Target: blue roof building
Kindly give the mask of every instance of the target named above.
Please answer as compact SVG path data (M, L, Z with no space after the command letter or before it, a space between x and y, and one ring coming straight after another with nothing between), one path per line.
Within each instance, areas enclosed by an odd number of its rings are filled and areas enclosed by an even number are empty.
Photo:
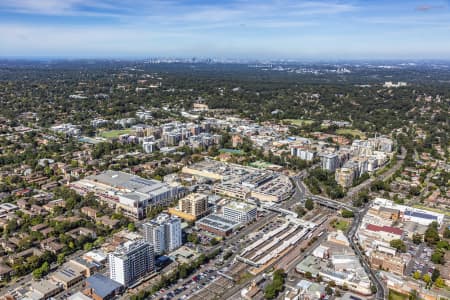
M118 282L115 281L101 274L97 273L86 279L87 288L84 293L96 300L106 300L111 299L115 296L123 292L124 286Z

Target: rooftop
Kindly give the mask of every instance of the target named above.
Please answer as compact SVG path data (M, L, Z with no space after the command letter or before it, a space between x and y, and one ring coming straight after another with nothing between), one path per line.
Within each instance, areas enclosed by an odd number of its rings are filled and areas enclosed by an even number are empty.
M224 231L231 230L241 223L234 221L226 219L219 215L215 214L211 214L197 221L196 224L201 224L215 228Z
M93 275L86 279L87 285L92 289L95 294L103 298L113 293L118 289L122 287L123 286L119 283L101 274L97 273Z
M402 235L403 233L403 231L401 229L389 226L379 226L371 224L368 224L366 228L367 230L379 232L379 231L386 232L398 235Z

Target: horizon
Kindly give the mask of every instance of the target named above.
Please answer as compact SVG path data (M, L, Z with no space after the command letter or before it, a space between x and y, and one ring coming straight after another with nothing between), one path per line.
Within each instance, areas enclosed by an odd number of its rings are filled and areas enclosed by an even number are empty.
M223 59L322 61L351 60L450 60L450 40L447 33L450 28L450 1L402 1L396 4L386 0L378 1L347 0L341 1L247 0L218 1L198 0L181 1L139 0L116 1L112 0L69 0L65 1L51 0L18 0L11 3L0 3L0 58L124 59L144 59L150 57L214 57Z

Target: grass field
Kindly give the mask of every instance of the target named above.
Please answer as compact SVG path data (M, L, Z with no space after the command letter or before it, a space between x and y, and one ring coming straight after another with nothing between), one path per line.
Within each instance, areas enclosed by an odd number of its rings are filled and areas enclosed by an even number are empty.
M361 138L366 138L366 135L361 131L356 129L340 128L341 129L337 129L336 132L337 134L346 135L352 135L354 137L359 136Z
M349 222L348 222L344 220L336 220L331 223L331 225L332 227L338 230L340 230L344 232L347 231L347 230L349 226Z
M295 119L284 119L283 122L288 122L292 124L292 125L299 126L309 125L313 123L315 121L311 120Z
M130 129L125 129L121 130L116 130L104 131L99 133L100 136L107 139L111 139L119 137L120 135L127 134L131 134L135 132L134 130Z
M388 299L391 300L407 300L409 299L408 295L405 295L392 290L389 290L389 295Z

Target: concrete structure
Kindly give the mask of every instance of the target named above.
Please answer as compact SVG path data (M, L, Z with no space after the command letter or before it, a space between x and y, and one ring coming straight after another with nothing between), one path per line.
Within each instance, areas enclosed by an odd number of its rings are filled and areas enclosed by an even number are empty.
M48 299L56 295L62 291L63 289L62 287L58 285L54 282L49 280L42 280L40 281L34 281L32 282L30 287L30 291L27 295L28 297L32 299L41 300Z
M124 287L121 283L115 281L101 274L95 274L86 280L86 289L82 292L95 300L108 300L113 298L119 294L123 291Z
M183 173L195 176L202 177L215 181L221 181L215 185L213 189L215 193L242 200L252 197L264 202L278 202L287 199L291 194L293 187L292 183L288 177L282 174L272 171L211 160L207 160L182 168Z
M66 290L83 280L83 274L79 271L67 264L58 269L59 270L55 272L50 275L51 279L61 284Z
M181 222L180 218L166 214L161 214L156 218L147 223L143 224L145 240L150 243L154 246L154 251L156 255L160 255L166 252L172 251L178 248L182 245L181 228Z
M143 142L142 147L144 151L144 152L149 153L153 153L157 148L157 143L153 141L146 141L148 142Z
M325 154L321 155L321 163L322 169L333 172L339 167L339 156L335 153L331 153L329 154Z
M377 251L372 251L370 255L370 263L372 268L377 269L382 269L398 275L403 275L406 267L405 263L402 258Z
M199 193L192 193L179 200L179 204L177 208L169 208L169 214L175 215L188 221L196 221L199 217L203 216L207 213L208 209L208 195Z
M350 187L353 185L353 181L355 177L355 173L353 168L342 167L344 168L337 169L335 175L335 179L337 183L343 187Z
M243 202L232 201L223 207L223 217L227 219L242 223L248 223L256 219L257 215L257 207Z
M231 220L227 219L220 215L215 214L211 214L201 219L196 222L196 226L200 229L213 233L219 236L225 237L231 234L241 223Z
M124 215L138 219L144 218L147 207L155 205L166 205L171 201L182 195L184 189L180 186L174 186L155 180L146 179L130 174L118 171L113 171L109 170L97 175L89 176L79 181L70 184L70 187L82 195L92 192L103 202L123 213Z
M154 271L154 255L153 246L142 240L130 241L117 248L115 252L109 254L109 264L110 278L115 281L127 287L131 285L141 278Z

